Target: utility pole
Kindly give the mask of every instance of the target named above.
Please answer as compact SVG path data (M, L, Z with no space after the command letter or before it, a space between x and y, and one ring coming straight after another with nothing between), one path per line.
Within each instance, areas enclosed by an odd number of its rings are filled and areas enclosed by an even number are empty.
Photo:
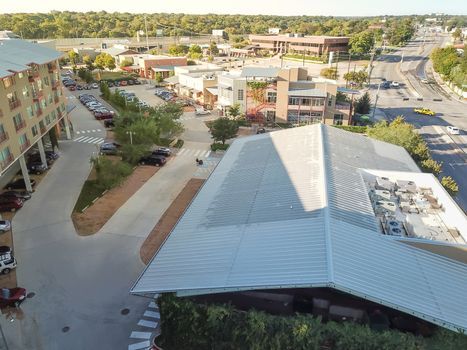
M338 76L338 71L339 57L339 53L340 53L338 50L337 54L336 65L335 80L337 80Z
M379 82L377 91L376 93L374 106L372 114L372 121L374 121L375 112L376 108L379 95L379 94L381 83L380 84Z
M368 81L368 85L370 88L371 80L371 76L373 68L373 63L375 52L373 51L371 55L370 63L369 68Z
M146 16L144 16L145 26L146 39L147 51L149 51L148 33L147 23Z
M350 71L351 57L351 55L350 50L348 53L349 57L348 62L348 66L347 75ZM346 88L348 88L348 80L346 80Z
M126 134L128 134L130 137L130 144L133 145L133 134L135 134L135 133L131 131L127 131Z

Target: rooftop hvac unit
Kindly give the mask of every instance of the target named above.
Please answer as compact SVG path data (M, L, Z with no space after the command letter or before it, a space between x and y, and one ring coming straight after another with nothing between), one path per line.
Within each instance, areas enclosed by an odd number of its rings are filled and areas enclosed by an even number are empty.
M294 36L295 38L299 38L304 37L304 34L300 33L295 33Z
M394 183L389 180L388 178L384 177L377 177L376 180L375 189L380 190L394 191Z
M381 200L376 202L376 211L379 213L395 213L396 209L397 208L395 203L394 202Z
M390 235L397 236L402 236L403 231L402 230L401 228L390 228L392 229L388 230L388 234Z
M395 220L389 220L388 222L387 220L387 225L388 229L395 228L401 228L401 223L399 221Z
M390 200L391 194L388 190L375 190L375 194L377 198L381 199Z
M417 187L415 183L416 182L404 180L396 180L396 185L399 191L405 192L416 193L417 191Z

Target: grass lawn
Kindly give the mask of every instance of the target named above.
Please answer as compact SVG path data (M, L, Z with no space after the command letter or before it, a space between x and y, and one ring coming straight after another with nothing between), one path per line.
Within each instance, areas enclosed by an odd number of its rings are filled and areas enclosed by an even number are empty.
M87 206L91 205L93 200L100 196L103 192L102 188L98 185L96 180L87 180L84 184L78 199L75 205L74 212L80 212Z
M101 79L102 80L111 80L123 78L127 78L131 77L131 75L125 72L112 72L104 71L100 73ZM98 73L96 72L92 74L96 80L98 77Z

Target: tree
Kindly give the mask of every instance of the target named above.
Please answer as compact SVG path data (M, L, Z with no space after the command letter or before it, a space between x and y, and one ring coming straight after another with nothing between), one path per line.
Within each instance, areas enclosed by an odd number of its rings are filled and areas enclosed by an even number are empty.
M324 77L324 78L336 80L338 79L338 76L337 69L333 67L334 68L325 68L320 71L320 75Z
M461 61L459 57L455 48L451 47L445 48L435 48L432 52L430 56L433 62L433 67L435 71L449 78L451 72L455 66L457 66Z
M360 98L356 100L355 105L355 112L361 114L365 114L369 113L371 106L371 101L370 96L368 92L365 92Z
M215 120L211 125L210 130L212 137L215 141L220 141L224 145L226 140L236 137L239 127L236 121L228 119L230 118L221 117Z
M442 169L442 163L436 161L430 158L422 161L421 161L420 165L421 165L423 171L432 173L436 176L437 176L441 173Z
M110 54L104 53L100 53L102 54L97 55L94 62L95 65L98 69L102 70L105 68L111 70L115 69L115 60Z
M354 72L352 71L344 74L344 79L348 82L354 83L358 85L358 86L362 86L368 79L368 73L364 70L360 70L362 71Z
M83 56L83 63L85 63L87 67L88 70L91 71L92 71L94 67L93 66L93 62L92 58L88 55L84 55L86 56Z
M191 45L188 52L188 57L192 58L193 59L201 59L202 57L202 50L200 46L198 45Z
M462 39L463 34L462 33L462 29L460 28L456 28L454 32L453 31L452 36L454 40L458 40Z
M173 44L168 48L168 52L170 55L177 56L183 56L189 53L189 47L186 45L179 45Z
M209 47L209 51L210 55L215 56L217 56L219 54L219 50L215 42L211 42Z
M103 97L107 100L109 100L111 93L111 92L107 84L105 83L101 83L100 86L100 90L102 94Z
M134 63L129 59L127 59L123 60L120 64L120 66L121 68L130 66Z
M79 61L79 54L72 50L71 49L68 53L68 57L72 65L76 65Z
M240 104L236 103L233 105L228 107L227 112L228 116L234 119L236 119L241 114L240 109Z
M448 177L444 177L441 179L441 183L446 190L453 196L454 196L458 193L459 189L458 185L457 184L454 179L450 176L446 176Z
M370 52L370 51L374 46L375 41L373 32L367 31L366 31L359 33L355 34L350 38L349 42L350 48L350 52L354 54L364 54Z
M156 72L155 76L155 80L158 85L162 83L164 80L164 79L161 73L160 72Z

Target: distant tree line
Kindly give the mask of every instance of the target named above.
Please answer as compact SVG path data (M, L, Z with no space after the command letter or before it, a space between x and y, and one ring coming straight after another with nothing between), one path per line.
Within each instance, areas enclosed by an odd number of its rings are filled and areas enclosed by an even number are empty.
M310 35L320 35L349 36L366 31L371 24L380 23L380 17L344 18L308 16L277 16L255 15L217 15L213 14L199 15L158 13L146 15L149 36L156 36L156 30L163 30L164 35L171 36L192 36L200 34L211 34L213 29L224 29L227 35L239 35L267 33L269 27L279 27L284 32L295 32ZM90 37L134 37L137 31L145 29L145 23L144 14L93 12L82 13L53 11L49 13L34 13L4 14L0 15L0 29L11 30L26 39L59 38ZM416 17L388 17L385 24L396 35L397 28L404 28L398 23L406 23L411 24Z

